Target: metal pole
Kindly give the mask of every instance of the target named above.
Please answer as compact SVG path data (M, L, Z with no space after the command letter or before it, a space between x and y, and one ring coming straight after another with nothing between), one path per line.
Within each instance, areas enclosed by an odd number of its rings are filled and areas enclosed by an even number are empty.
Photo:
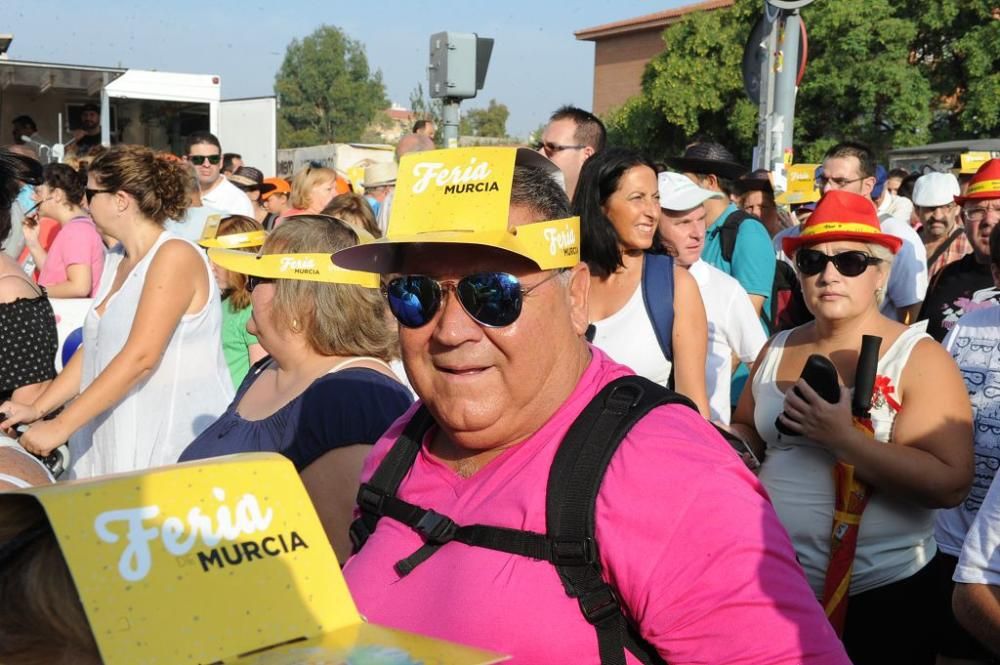
M766 43L767 52L762 64L761 73L758 133L758 148L753 168L769 168L771 163L771 143L770 139L773 119L775 88L775 60L778 44L779 19L777 10L765 1L765 14L770 21L770 29Z
M444 125L443 129L444 145L447 148L458 148L458 143L460 116L459 109L459 100L454 98L447 98L443 100L443 121Z
M769 156L768 167L772 170L778 170L778 165L790 164L793 139L796 88L799 56L799 46L801 27L798 9L789 11L783 11L783 32L778 70L776 74L775 97L773 110L774 118L771 129L771 137L772 149Z
M107 72L102 72L102 85L100 95L101 121L101 145L106 147L110 145L110 112L109 97L106 88L109 82L109 77Z

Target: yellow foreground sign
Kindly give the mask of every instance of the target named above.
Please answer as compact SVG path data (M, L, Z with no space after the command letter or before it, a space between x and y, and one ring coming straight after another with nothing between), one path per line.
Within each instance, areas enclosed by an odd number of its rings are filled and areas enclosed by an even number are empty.
M322 526L292 464L281 455L261 453L240 455L93 480L65 483L0 495L0 500L28 492L40 502L56 532L105 664L246 663L274 665L287 663L486 664L506 660L500 655L365 624L352 600Z

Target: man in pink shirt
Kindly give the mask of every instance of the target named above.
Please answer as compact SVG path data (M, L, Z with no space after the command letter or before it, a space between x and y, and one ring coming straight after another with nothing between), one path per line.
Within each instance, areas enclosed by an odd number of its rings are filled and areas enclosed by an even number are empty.
M760 484L721 437L693 409L679 403L656 407L632 427L611 457L592 508L595 557L586 558L600 575L581 601L566 594L568 584L552 562L561 548L546 536L554 524L546 502L554 460L573 421L610 381L633 373L587 344L589 270L579 259L579 219L570 216L568 200L552 176L555 166L529 150L478 148L418 153L401 161L396 207L384 239L338 252L333 259L341 267L383 272L390 309L400 322L400 342L409 380L421 400L378 441L363 470L364 518L351 530L365 542L343 571L362 615L378 623L511 654L515 663L777 663L845 664L849 662L806 582L790 544ZM371 489L399 459L409 440L417 446L393 497L371 501ZM539 547L534 557L502 550L518 537ZM411 420L429 423L426 434L413 435ZM469 525L486 525L481 538L469 537Z

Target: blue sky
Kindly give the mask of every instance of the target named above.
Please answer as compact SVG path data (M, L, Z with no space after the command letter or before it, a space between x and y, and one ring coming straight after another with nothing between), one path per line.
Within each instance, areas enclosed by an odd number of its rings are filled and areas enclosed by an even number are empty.
M429 35L444 30L474 32L496 40L485 87L476 99L463 102L463 109L485 106L492 97L509 106L508 132L525 136L543 122L549 113L564 102L591 107L594 44L575 40L573 31L686 4L686 0L643 1L639 0L580 0L576 2L513 0L427 0L423 2L396 0L344 2L233 0L149 0L78 2L67 0L1 0L0 33L13 33L15 37L9 56L13 59L217 74L222 77L223 98L273 95L273 81L289 41L306 36L323 23L337 26L365 45L370 65L381 70L390 100L405 106L416 83L422 82L426 90Z

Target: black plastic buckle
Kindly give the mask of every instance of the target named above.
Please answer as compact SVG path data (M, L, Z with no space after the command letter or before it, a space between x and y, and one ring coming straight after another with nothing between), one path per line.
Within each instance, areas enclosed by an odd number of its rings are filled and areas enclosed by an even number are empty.
M633 385L622 385L615 387L605 400L605 409L616 414L623 414L627 413L639 403L643 396L645 391L640 387Z
M428 542L439 544L445 544L453 539L458 528L457 524L449 518L432 510L427 510L414 527L415 530L424 535Z
M602 586L579 597L579 605L584 616L591 625L596 625L602 623L608 619L621 614L619 602L613 589L607 583Z
M597 560L597 550L595 541L588 537L581 540L553 540L551 544L552 563L557 566L574 566L594 564Z
M362 484L359 489L357 497L358 506L362 513L366 512L381 517L383 514L383 505L385 497L381 492L373 489L368 484Z

